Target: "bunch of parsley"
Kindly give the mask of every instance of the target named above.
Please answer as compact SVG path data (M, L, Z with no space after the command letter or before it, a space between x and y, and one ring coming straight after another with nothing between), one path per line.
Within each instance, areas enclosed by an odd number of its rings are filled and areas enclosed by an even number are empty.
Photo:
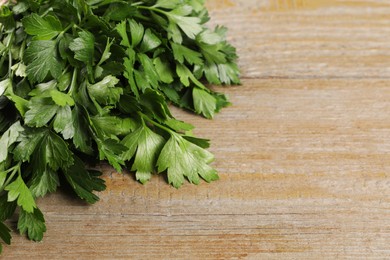
M33 240L40 241L46 229L43 215L36 204L35 199L56 190L60 183L67 183L81 199L94 204L99 198L92 192L105 190L105 185L98 172L87 168L85 162L91 159L107 160L119 173L123 167L135 172L137 180L143 183L147 182L153 173L166 173L169 183L176 187L180 187L185 179L197 185L201 178L208 182L218 179L217 172L209 164L213 159L213 155L205 149L209 145L207 140L196 138L191 133L193 126L174 118L167 106L171 103L210 118L229 102L223 94L212 91L204 83L225 84L240 83L235 50L225 39L226 29L220 26L211 31L204 25L209 19L203 0L146 0L142 1L122 0L19 0L9 2L0 9L0 175L0 239L9 244L11 239L10 229L3 223L18 211L18 230Z

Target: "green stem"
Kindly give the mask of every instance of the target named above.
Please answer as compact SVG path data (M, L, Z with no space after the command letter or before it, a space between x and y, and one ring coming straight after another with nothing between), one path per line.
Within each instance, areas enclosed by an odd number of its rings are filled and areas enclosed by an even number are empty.
M12 63L12 55L10 45L11 47L11 42L13 41L14 35L14 31L12 31L9 38L6 46L8 51L9 64L8 69L8 77L11 77L12 79L12 69L11 71Z
M61 38L63 35L64 34L75 25L74 23L70 23L66 28L65 26L65 29L60 33L58 37Z
M169 128L165 126L160 124L161 123L158 123L151 119L146 115L141 112L138 112L139 116L143 119L141 120L145 120L157 127L167 132L172 135L175 134L176 134L176 132Z
M68 94L72 96L73 96L73 92L75 91L77 82L77 68L74 68L72 78L71 84Z
M48 8L44 13L39 16L42 17L46 16L49 12L53 11L53 8Z
M137 8L147 10L152 11L163 14L167 16L168 16L168 13L160 9L156 8L152 6L153 7L145 6L137 6Z
M26 39L22 41L21 47L19 52L19 56L21 60L22 62L23 60L24 53L26 46Z
M11 68L13 63L12 62L12 54L10 50L9 49L8 56L9 61L8 68L8 75L11 79L11 81L13 77L12 70Z

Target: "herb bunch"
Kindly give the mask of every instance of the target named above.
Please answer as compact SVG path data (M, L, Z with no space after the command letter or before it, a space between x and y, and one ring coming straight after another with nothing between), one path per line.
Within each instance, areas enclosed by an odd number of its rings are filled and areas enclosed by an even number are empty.
M212 30L204 26L209 19L203 0L146 0L142 1L122 0L19 0L9 1L0 10L0 238L9 245L11 238L9 228L4 224L17 210L19 214L17 229L34 241L41 240L46 229L44 217L34 200L55 191L61 183L67 183L79 197L89 203L95 203L99 198L92 192L106 189L98 171L87 168L85 162L92 159L108 161L119 173L124 167L135 173L136 179L145 184L154 173L166 173L168 182L178 189L186 179L196 185L203 179L208 182L218 179L217 171L209 165L214 156L205 149L209 146L208 140L197 138L190 133L194 126L174 118L168 108L171 103L209 118L229 103L225 95L213 91L204 84L237 84L239 80L235 49L225 40L226 28L218 27Z

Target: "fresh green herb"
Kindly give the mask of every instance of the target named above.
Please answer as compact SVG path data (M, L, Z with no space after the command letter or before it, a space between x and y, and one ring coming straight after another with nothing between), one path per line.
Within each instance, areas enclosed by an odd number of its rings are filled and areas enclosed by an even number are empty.
M106 189L99 172L86 168L85 160L106 160L119 172L125 168L135 172L136 179L143 183L149 181L153 173L166 173L170 184L177 188L186 180L197 185L202 179L208 182L218 179L217 171L209 165L214 156L208 151L208 140L196 138L191 133L193 126L174 118L169 109L170 103L209 118L229 103L225 96L210 89L206 84L237 84L239 80L235 49L225 40L226 30L223 26L208 30L205 24L209 19L203 0L146 0L142 1L122 0L20 0L16 1L2 1L0 8L0 211L0 239L9 244L11 239L10 230L4 223L19 209L18 230L33 240L40 241L46 229L44 217L34 200L55 191L61 182L67 182L78 196L90 204L100 200L93 192Z

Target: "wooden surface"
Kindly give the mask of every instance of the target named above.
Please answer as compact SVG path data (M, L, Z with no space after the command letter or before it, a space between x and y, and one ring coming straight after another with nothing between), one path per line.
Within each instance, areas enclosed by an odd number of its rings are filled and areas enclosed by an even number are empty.
M243 86L218 89L228 93L234 105L224 110L211 122L174 109L177 117L198 125L196 134L213 139L211 151L216 155L215 167L220 171L221 180L211 184L203 183L197 187L188 184L179 190L169 187L162 176L155 176L145 187L135 182L132 176L116 174L110 167L102 166L108 186L107 191L100 194L101 202L89 207L61 193L54 194L38 202L46 216L48 230L42 243L33 243L15 233L12 246L5 247L3 259L119 259L386 259L390 258L390 2L386 0L317 0L208 0L213 24L223 24L230 28L229 37L238 48L243 76Z

